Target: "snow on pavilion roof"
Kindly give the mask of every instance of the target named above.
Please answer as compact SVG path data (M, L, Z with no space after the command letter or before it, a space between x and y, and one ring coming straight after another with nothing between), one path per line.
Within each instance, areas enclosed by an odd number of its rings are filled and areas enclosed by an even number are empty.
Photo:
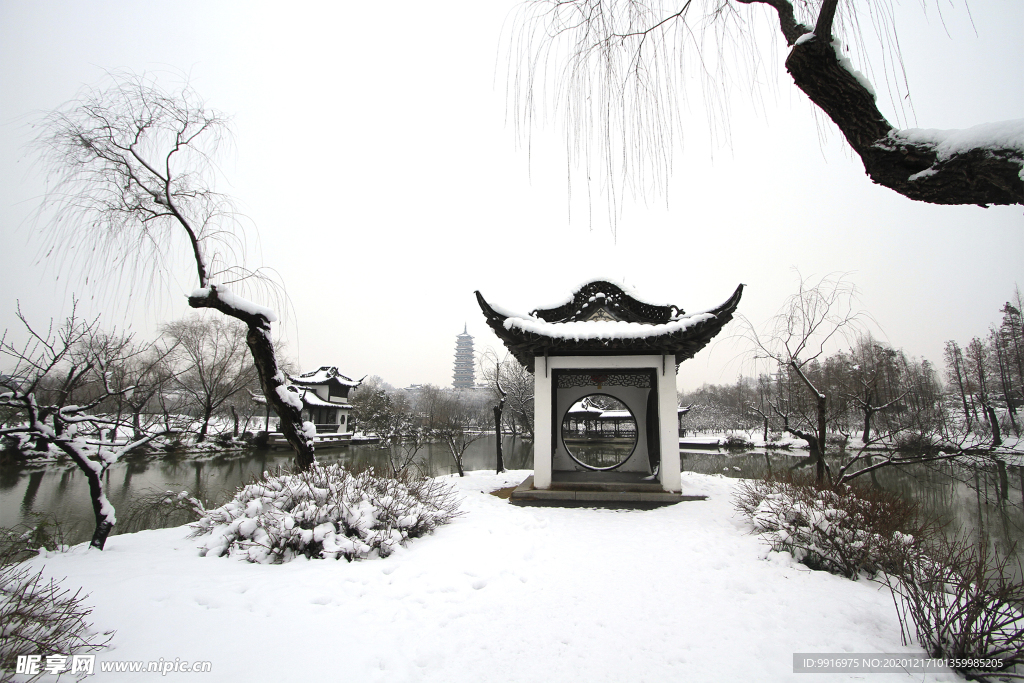
M595 280L580 287L570 301L553 308L535 310L526 315L514 313L488 303L478 290L475 295L489 325L519 362L532 372L536 355L625 355L674 354L677 363L693 357L731 320L742 295L743 285L739 285L730 298L721 305L708 311L688 315L680 308L670 305L655 305L638 300L619 285L606 280Z
M312 390L298 386L290 385L287 390L297 394L302 401L305 407L320 407L337 408L343 410L352 410L353 406L348 403L338 403L327 401L322 399Z
M338 403L322 400L313 390L303 390L302 399L307 406L336 408L344 410L351 410L353 406L347 403Z
M351 379L341 374L336 367L328 366L324 366L314 371L295 376L288 376L293 383L303 385L319 385L326 384L333 380L342 385L353 387L359 386L360 382Z

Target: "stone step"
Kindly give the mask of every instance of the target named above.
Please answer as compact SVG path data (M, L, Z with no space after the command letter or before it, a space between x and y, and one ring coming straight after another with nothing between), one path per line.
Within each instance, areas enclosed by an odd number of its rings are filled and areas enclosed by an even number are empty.
M686 501L705 500L706 496L685 495L665 492L659 488L655 490L608 490L580 488L580 483L570 484L564 482L560 488L542 489L534 489L532 474L510 494L510 503L520 505L613 506L640 507L653 507ZM619 484L623 486L636 486L636 484ZM606 487L614 484L601 484Z
M552 481L551 490L601 491L610 492L664 492L659 482L566 482Z

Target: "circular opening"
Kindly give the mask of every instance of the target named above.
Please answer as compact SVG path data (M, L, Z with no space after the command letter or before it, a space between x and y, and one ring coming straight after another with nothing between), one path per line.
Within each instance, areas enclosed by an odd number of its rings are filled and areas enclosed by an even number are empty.
M623 464L632 454L637 442L637 423L632 413L622 401L609 395L596 393L587 395L570 406L563 417L561 428L561 438L566 451L575 462L589 470L612 470Z

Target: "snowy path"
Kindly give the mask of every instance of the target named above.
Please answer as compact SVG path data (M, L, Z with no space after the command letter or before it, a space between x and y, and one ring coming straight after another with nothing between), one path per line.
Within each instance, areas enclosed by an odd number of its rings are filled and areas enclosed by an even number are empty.
M787 555L766 556L763 544L732 511L731 491L737 480L684 473L684 492L708 494L710 499L649 511L519 508L480 492L523 480L526 471L501 476L476 471L458 484L466 491L465 516L386 559L353 563L299 560L283 566L261 566L220 558L199 558L184 528L110 537L106 552L87 552L84 547L45 559L49 572L90 593L95 627L117 629L113 647L97 660L211 660L210 681L301 680L473 682L720 681L956 681L954 674L793 674L793 652L921 652L901 645L892 599L886 589L868 581L853 582L792 563ZM107 673L90 680L155 680L159 674ZM173 672L164 681L183 677Z

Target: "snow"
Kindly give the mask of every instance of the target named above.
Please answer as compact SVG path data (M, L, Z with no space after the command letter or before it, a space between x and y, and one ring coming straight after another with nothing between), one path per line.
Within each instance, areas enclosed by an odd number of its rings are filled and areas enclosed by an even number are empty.
M339 402L327 401L320 398L314 391L302 388L298 388L304 405L313 406L339 408L352 408L351 404L345 399L339 399L345 402Z
M303 407L302 400L297 391L288 385L279 385L274 389L282 402L293 407L298 410L301 411Z
M314 371L302 374L297 376L293 375L289 376L290 381L300 384L324 384L333 379L340 384L355 387L359 386L360 382L355 381L339 372L336 367L330 366L324 366Z
M594 407L590 402L589 398L585 397L572 405L567 412L574 413L582 413L584 412L591 413L595 416L599 416L603 412L601 408Z
M211 292L215 290L218 298L230 307L251 315L261 315L269 322L276 322L278 319L275 313L270 309L250 301L233 293L225 285L210 285L209 287L196 289L191 293L189 298L203 299L209 297Z
M116 524L116 520L115 509L110 503L106 495L101 493L98 499L100 509L100 513L104 518L107 521L111 524Z
M860 71L853 67L851 60L845 55L843 43L838 39L834 39L831 43L840 66L853 76L864 89L868 91L873 98L877 97L876 91L868 78ZM816 34L812 32L801 34L793 44L793 49L816 38Z
M860 71L853 67L851 60L844 54L844 46L840 40L834 38L832 45L840 65L854 77L862 87L870 93L873 99L877 97L876 92L873 86L866 76ZM799 39L796 44L799 44Z
M622 321L576 321L561 323L549 323L533 316L513 316L506 319L503 326L507 329L517 328L551 338L568 339L578 341L588 339L630 339L654 337L681 332L697 324L715 318L713 314L704 313L687 316L668 323L654 325Z
M795 47L803 44L815 38L817 36L812 32L802 34L794 43L793 46Z
M217 682L249 683L253 680L321 680L332 665L352 681L474 683L487 680L580 682L623 681L812 681L825 679L793 675L793 652L923 653L919 648L902 646L892 598L886 588L867 580L854 582L796 564L789 555L771 552L731 506L735 479L683 473L684 491L710 498L647 511L515 507L485 492L519 483L529 471L496 474L480 472L452 478L465 497L462 517L384 558L353 562L299 559L284 565L259 565L227 558L201 557L187 527L111 536L103 552L89 551L83 543L65 554L49 554L30 560L73 590L83 586L95 628L116 630L111 649L98 655L98 662L118 660L210 660ZM924 674L875 673L871 683L958 681L953 673L941 671ZM829 683L865 679L864 674L828 674ZM150 680L98 672L95 681Z
M943 161L956 154L975 149L1012 150L1024 155L1024 118L1006 121L985 123L964 129L907 129L890 132L889 136L897 143L934 145L939 161ZM910 178L926 177L932 169L926 169ZM1021 169L1021 179L1024 180L1024 168Z

